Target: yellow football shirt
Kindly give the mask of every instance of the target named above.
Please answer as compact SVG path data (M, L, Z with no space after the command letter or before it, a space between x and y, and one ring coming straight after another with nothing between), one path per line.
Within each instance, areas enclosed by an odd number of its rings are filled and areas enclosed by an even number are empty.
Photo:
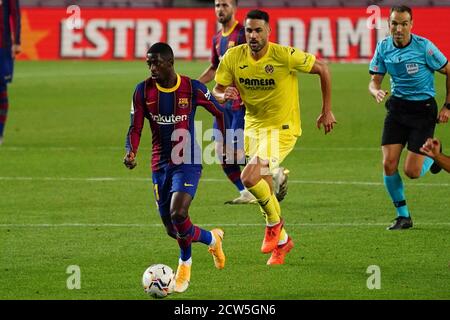
M316 59L314 55L302 51L298 49L269 42L269 48L265 56L257 61L253 59L249 46L245 44L228 49L220 63L216 72L215 81L219 84L226 86L232 85L236 86L246 107L245 124L245 130L266 128L271 129L289 130L295 136L301 135L301 127L297 72L310 72Z

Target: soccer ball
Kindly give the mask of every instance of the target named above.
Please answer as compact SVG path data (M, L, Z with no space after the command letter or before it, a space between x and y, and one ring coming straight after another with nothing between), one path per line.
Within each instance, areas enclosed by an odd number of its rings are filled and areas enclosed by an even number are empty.
M145 271L142 278L142 282L145 293L146 293L154 298L163 298L172 293L175 285L174 273L172 269L168 266L163 264L155 264L148 267Z

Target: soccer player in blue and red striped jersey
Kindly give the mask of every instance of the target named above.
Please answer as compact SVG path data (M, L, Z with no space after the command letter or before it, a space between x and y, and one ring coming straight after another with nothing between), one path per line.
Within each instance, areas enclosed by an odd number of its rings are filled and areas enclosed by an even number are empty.
M12 81L13 69L13 64L16 54L20 53L20 9L18 0L0 0L0 80L0 146L3 142L4 129L9 106L8 102L7 85Z
M216 268L221 269L225 266L225 256L222 249L223 230L215 229L208 231L198 227L191 222L189 215L189 208L196 191L202 171L200 148L195 139L194 119L197 106L202 106L208 111L215 116L221 134L225 137L224 109L215 99L204 85L198 81L176 73L174 67L174 56L171 47L165 43L156 43L149 48L147 55L147 62L151 73L151 77L137 85L133 96L131 114L131 124L127 135L126 144L127 153L124 159L124 163L130 170L136 166L136 157L144 124L145 118L149 120L152 136L152 177L154 188L154 194L160 215L169 236L177 239L180 249L179 262L175 280L175 292L184 292L188 287L190 279L192 259L191 254L191 242L200 242L209 246L209 251L213 257Z
M222 57L229 48L246 43L244 26L237 21L235 17L238 0L215 0L215 12L217 20L223 27L213 36L212 46L211 63L205 71L201 75L198 80L203 83L208 83L213 80L220 61ZM235 141L230 142L229 150L243 149L243 137L245 108L240 98L238 100L226 102L225 121L226 128L234 130ZM244 186L240 178L241 172L239 161L244 159L239 159L237 155L231 159L221 158L222 167L229 180L234 184L240 193L239 197L225 203L232 204L238 204L255 203L256 199ZM218 137L214 137L216 144L216 152L218 155L223 148L223 141ZM218 128L215 122L213 127Z

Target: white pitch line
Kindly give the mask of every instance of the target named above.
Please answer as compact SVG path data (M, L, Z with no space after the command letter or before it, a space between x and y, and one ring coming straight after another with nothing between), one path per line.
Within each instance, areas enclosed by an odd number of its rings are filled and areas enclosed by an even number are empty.
M151 182L152 178L143 178L135 177L137 178L117 177L19 177L21 176L13 177L0 177L0 181L64 181L99 182L119 182L128 181L147 182ZM344 185L379 186L384 186L383 182L357 181L344 181L310 180L299 180L289 179L289 184L305 184L328 185ZM410 187L414 186L425 187L446 187L450 186L450 183L416 183L406 183L404 184ZM227 179L207 178L199 180L202 182L229 183Z
M80 228L88 227L125 228L151 228L155 227L162 228L163 224L124 224L102 223L103 224L95 223L70 223L50 224L47 223L43 224L0 224L0 228L62 228L66 227L71 228L71 227ZM387 223L293 223L291 224L287 223L286 226L291 227L372 227L385 226ZM240 223L232 224L226 223L222 224L219 223L215 224L198 224L202 227L212 227L216 226L236 228L245 227L264 227L266 224L249 224L245 223L239 224ZM424 226L435 225L438 223L428 223L416 223L416 225L422 225ZM450 222L439 222L439 226L450 226Z

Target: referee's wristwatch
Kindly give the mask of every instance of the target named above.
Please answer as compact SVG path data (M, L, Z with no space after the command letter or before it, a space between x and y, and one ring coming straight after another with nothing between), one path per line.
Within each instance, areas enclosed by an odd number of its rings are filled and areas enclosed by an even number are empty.
M450 103L446 103L448 102L444 103L443 107L444 107L449 110L450 110Z

